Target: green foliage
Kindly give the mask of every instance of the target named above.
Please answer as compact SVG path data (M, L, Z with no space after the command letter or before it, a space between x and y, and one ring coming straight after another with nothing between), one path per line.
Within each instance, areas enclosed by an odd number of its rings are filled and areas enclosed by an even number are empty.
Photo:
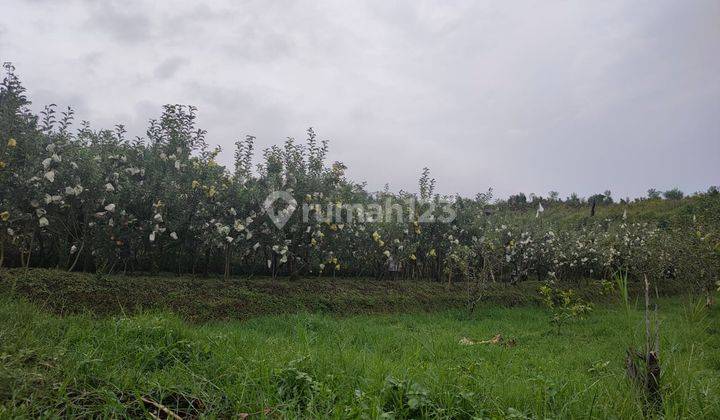
M471 317L462 308L447 312L342 317L307 313L279 315L198 325L183 323L170 313L154 312L93 318L87 315L53 316L25 302L6 295L0 301L0 418L82 417L87 418L139 418L160 413L140 398L160 403L184 418L233 418L245 412L260 418L551 418L644 418L643 406L626 377L623 359L627 341L623 314L612 307L598 306L586 322L567 322L561 335L546 334L547 324L543 309L533 305L510 308L482 304ZM718 308L692 309L680 299L662 299L663 404L660 414L666 418L717 418L720 414L720 384L717 379L718 355ZM517 339L516 347L489 345L462 346L457 343L460 337L490 338L499 332ZM634 324L641 325L642 311L630 311Z
M296 277L334 275L382 278L392 265L394 277L457 281L485 279L516 284L522 280L556 278L566 282L610 278L617 270L624 269L633 282L648 274L662 287L678 284L682 288L708 292L718 280L720 249L720 195L715 190L689 197L667 194L668 200L644 200L614 205L609 190L590 198L601 204L595 217L588 217L587 200L575 194L563 201L552 191L549 199L522 193L491 203L492 189L473 198L439 195L429 169L424 167L419 178L419 194L386 191L372 192L346 178L343 162L326 162L329 144L309 128L304 143L291 138L255 153L255 138L249 135L235 143L235 168L228 169L215 162L221 149L208 146L204 131L197 126L197 110L192 106L165 105L159 118L150 121L145 139L128 139L122 125L112 130L94 130L84 121L74 130L72 109L59 113L52 104L35 116L29 109L30 103L12 66L7 65L0 92L0 265L19 267L51 267L102 274L117 272L172 272L179 274L267 275ZM290 191L298 203L284 229L277 229L264 213L263 201L276 190ZM364 209L379 208L389 202L404 219L384 219L356 211L356 204ZM446 200L458 216L449 223L441 223ZM329 212L354 218L326 217ZM276 210L282 210L284 203L275 203Z
M685 194L677 187L670 190L665 191L663 194L664 198L670 200L679 200L683 198Z
M661 192L653 188L649 189L648 188L647 195L648 199L652 200L656 200L661 198Z
M321 409L328 406L332 406L334 397L331 389L323 383L316 380L309 374L300 370L295 366L303 360L297 360L291 362L288 367L278 370L273 378L273 382L277 383L277 393L280 400L294 409L302 411Z
M584 318L592 311L592 306L576 296L575 292L571 289L563 290L555 286L549 282L540 286L539 291L545 305L551 312L551 323L555 326L558 333L571 321Z
M410 418L427 417L430 413L433 407L428 390L417 383L406 380L399 380L389 375L385 382L385 385L381 392L381 398L383 410L387 413L399 418Z
M629 322L630 313L631 309L629 289L628 276L628 272L626 271L618 270L614 276L615 285L618 295L620 302L623 306Z

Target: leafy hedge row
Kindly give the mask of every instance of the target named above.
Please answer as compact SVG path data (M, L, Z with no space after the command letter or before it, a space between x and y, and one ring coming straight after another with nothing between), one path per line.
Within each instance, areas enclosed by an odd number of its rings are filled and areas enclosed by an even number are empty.
M556 200L540 200L537 212L492 211L489 193L472 199L439 196L426 169L420 180L420 194L372 192L346 178L342 162L326 163L328 142L319 140L310 128L304 145L291 139L262 151L259 164L254 166L254 139L251 135L236 143L235 166L232 171L215 163L220 148L209 148L203 131L195 125L196 109L188 106L166 105L159 119L151 120L145 138L128 139L122 125L112 130L92 130L86 121L74 130L72 109L59 113L50 105L39 116L31 113L25 91L11 66L6 64L6 75L0 88L0 242L5 265L43 266L88 271L172 271L180 273L251 273L281 275L340 275L428 277L450 281L456 279L513 281L531 276L574 279L607 276L623 268L635 275L646 273L665 278L687 278L706 288L716 280L718 269L718 221L711 216L718 208L717 191L681 200L708 209L680 216L681 223L645 223L633 215L555 219L550 214L571 208ZM401 222L368 217L344 221L312 216L305 221L299 207L310 203L347 215L347 204L384 205L389 199L407 217ZM264 213L264 200L272 191L289 191L299 202L284 229L278 229ZM444 199L449 199L458 216L450 223L439 222L444 210L440 205L428 213L430 223L420 223L420 216ZM389 265L399 269L388 274Z

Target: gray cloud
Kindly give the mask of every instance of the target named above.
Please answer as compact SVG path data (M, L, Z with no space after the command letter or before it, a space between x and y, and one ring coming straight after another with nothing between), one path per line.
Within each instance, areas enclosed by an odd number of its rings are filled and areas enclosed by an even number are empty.
M0 16L2 59L14 61L38 108L45 102L79 103L78 116L101 128L124 122L132 135L142 135L149 118L157 117L163 103L197 104L200 122L208 131L208 141L224 146L223 163L232 162L232 141L247 134L257 135L261 148L290 136L301 138L309 125L331 141L330 158L346 162L350 176L378 190L388 181L393 189L414 190L422 166L430 166L442 192L470 195L494 186L500 195L558 190L563 196L575 191L585 195L609 189L619 196L643 194L648 187L700 190L720 181L720 3L710 0L609 1L588 3L546 2L484 3L473 1L267 2L259 0L161 4L131 1L127 3L78 1L36 4L12 0L9 12Z
M138 11L127 2L123 1L109 0L111 1L91 2L87 2L89 15L85 23L87 28L95 32L107 33L113 40L118 42L135 44L143 42L151 36L152 32L152 23L149 17Z
M187 61L187 59L180 57L172 57L162 61L159 65L155 67L154 74L156 78L162 79L166 79L170 78L177 73L177 72Z

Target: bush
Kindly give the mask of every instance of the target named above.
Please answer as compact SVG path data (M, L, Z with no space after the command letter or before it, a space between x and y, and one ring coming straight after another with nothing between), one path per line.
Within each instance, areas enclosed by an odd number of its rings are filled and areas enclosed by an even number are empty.
M255 139L250 135L236 143L235 164L231 170L215 163L220 149L208 146L204 130L197 127L195 107L166 104L160 117L150 121L146 139L128 139L122 125L112 130L93 130L85 121L74 131L72 109L60 113L50 105L38 116L31 113L25 91L9 63L0 90L0 265L50 267L100 273L138 271L207 274L213 272L231 274L383 276L393 266L392 277L505 281L514 283L529 278L556 278L571 281L587 278L606 278L622 268L634 278L647 274L672 280L694 279L705 288L718 279L718 194L711 192L687 198L677 189L664 192L667 199L615 205L608 191L593 198L605 204L598 210L609 217L589 217L582 207L588 202L575 194L562 203L554 193L550 201L520 193L491 205L492 191L472 199L437 194L429 170L425 167L419 181L420 194L383 192L373 193L346 178L343 162L326 163L329 142L319 139L311 127L303 144L291 139L263 150L257 170L253 170ZM400 221L355 217L346 221L322 217L320 209L348 214L347 203L379 207L389 200L410 218ZM272 204L290 217L283 230L276 228L265 212L264 199L277 190L290 191L298 203L282 210L286 203ZM447 223L441 223L447 200L458 217ZM307 205L309 218L304 221L302 205Z

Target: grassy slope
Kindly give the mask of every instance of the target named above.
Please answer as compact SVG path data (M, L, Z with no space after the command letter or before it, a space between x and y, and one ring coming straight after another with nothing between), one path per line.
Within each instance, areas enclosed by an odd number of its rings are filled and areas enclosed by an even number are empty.
M540 222L551 222L570 227L580 226L590 221L600 221L604 219L609 219L617 221L622 220L623 213L627 210L627 221L632 222L647 222L654 226L673 226L691 224L694 215L698 223L716 229L720 226L720 195L704 195L687 197L682 200L647 200L625 204L617 203L610 205L597 205L596 214L592 219L589 215L590 211L590 204L585 204L579 207L572 207L555 203L547 204ZM532 224L537 223L535 206L531 205L527 211L500 211L498 215Z
M190 321L242 319L263 314L277 314L301 311L350 314L425 311L465 307L467 303L467 284L448 285L426 281L377 281L365 279L304 279L293 281L286 279L272 280L268 278L232 279L148 276L113 276L98 278L92 274L72 273L41 269L0 270L0 293L14 291L18 294L57 313L74 313L90 311L98 315L131 313L144 309L167 309ZM488 286L486 299L510 305L526 303L534 299L536 284L530 282L517 288L500 284Z
M472 316L460 310L399 315L362 315L340 318L317 314L288 314L254 318L250 320L188 325L174 315L159 312L96 319L83 315L57 317L23 301L6 297L0 299L0 417L23 415L34 417L44 412L72 416L140 416L149 406L142 398L164 403L180 414L206 414L226 417L239 412L259 412L270 407L273 416L354 416L392 411L398 416L505 416L521 413L543 417L642 417L641 403L624 374L623 356L636 328L641 335L641 313L634 311L630 329L622 311L615 307L597 308L587 320L578 321L557 335L550 326L547 313L539 307L504 308L484 305ZM720 331L717 326L719 310L693 312L679 298L661 301L664 411L668 417L720 418ZM517 339L517 346L509 348L493 345L461 346L459 338L487 339L497 333Z

